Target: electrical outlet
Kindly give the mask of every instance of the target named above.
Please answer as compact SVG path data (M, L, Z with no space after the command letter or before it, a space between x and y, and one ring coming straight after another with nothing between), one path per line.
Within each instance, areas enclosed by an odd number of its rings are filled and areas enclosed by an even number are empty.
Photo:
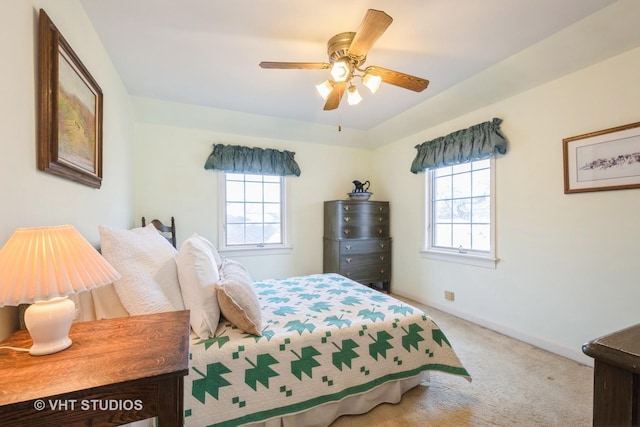
M445 296L445 299L449 301L454 301L455 299L455 293L452 291L446 291L444 292Z

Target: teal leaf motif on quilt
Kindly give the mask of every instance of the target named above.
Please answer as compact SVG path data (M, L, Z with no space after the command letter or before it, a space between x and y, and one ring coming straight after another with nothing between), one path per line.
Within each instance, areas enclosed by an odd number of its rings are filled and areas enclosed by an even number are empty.
M257 343L260 339L265 339L268 341L270 341L273 336L275 336L275 332L266 328L262 330L262 336L253 336L253 337Z
M332 353L332 362L335 367L342 371L342 364L347 365L351 370L351 363L353 359L359 357L358 353L353 350L359 347L357 343L351 339L342 340L342 349L336 343L332 343L339 351Z
M352 322L351 321L350 319L343 319L343 315L341 315L338 318L335 314L324 319L325 322L330 325L337 326L338 328L342 328L342 326L350 326Z
M222 335L220 336L215 336L211 338L206 339L202 339L194 344L199 345L204 344L205 348L205 350L207 350L214 344L218 344L218 348L222 348L223 345L228 342L230 338L228 336Z
M385 295L381 294L377 293L379 294L370 297L371 300L378 302L386 302L388 301L388 297ZM374 292L373 290L372 292Z
M432 336L433 340L437 342L440 347L442 347L442 341L446 342L449 347L451 347L450 343L443 332L439 329L433 329L432 332Z
M291 298L283 297L272 297L267 300L271 303L279 304L288 302L290 299Z
M311 333L315 329L315 325L312 323L307 323L307 319L303 323L299 320L292 320L294 321L290 321L284 326L289 329L287 330L290 332L295 330L296 331L301 335L306 330Z
M329 302L323 301L319 302L317 302L310 306L309 309L315 312L327 311L331 311L330 310L332 306Z
M379 331L377 334L377 339L370 335L369 336L374 342L369 345L369 352L370 356L377 360L379 355L386 359L386 351L394 347L388 341L394 337L386 331Z
M298 311L295 307L289 306L283 306L278 309L272 312L275 314L281 316L286 316L290 314L294 314Z
M343 294L348 292L348 290L340 289L332 289L327 292L328 294L339 295Z
M358 312L358 316L360 316L364 319L368 319L375 323L376 320L379 320L384 321L385 316L383 312L367 309L363 309Z
M299 294L299 298L305 300L309 300L316 299L320 297L320 295L316 294Z
M279 363L274 357L267 353L257 356L255 365L252 361L245 357L245 360L253 367L245 370L245 383L255 391L257 390L257 382L261 383L265 388L269 389L269 378L280 375L269 367L272 365Z
M351 296L348 296L342 300L342 304L351 306L361 304L361 300L359 298Z
M417 324L414 323L409 325L409 330L407 331L403 326L402 330L407 334L402 337L402 345L406 350L410 352L412 346L418 351L418 343L425 340L419 333L425 330Z
M312 369L315 367L320 366L320 363L313 358L322 354L312 346L308 346L301 349L301 356L292 350L291 351L298 359L291 362L291 371L298 379L302 380L302 373L304 373L310 378L312 378Z
M414 310L410 307L405 305L392 305L388 307L389 309L393 310L394 314L402 314L405 316L408 314L412 314Z
M221 376L231 372L226 366L221 363L217 362L207 365L207 373L206 375L194 367L194 371L201 375L204 378L197 379L192 382L192 395L202 403L204 404L206 393L208 393L217 400L219 395L219 388L230 385L228 381Z

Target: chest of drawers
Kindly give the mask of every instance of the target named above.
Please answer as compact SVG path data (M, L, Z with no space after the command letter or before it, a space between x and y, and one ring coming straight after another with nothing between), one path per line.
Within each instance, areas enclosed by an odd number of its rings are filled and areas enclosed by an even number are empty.
M356 281L386 292L390 292L391 266L391 239L389 229L389 203L380 201L342 201L325 201L324 206L323 270L322 271L339 273Z

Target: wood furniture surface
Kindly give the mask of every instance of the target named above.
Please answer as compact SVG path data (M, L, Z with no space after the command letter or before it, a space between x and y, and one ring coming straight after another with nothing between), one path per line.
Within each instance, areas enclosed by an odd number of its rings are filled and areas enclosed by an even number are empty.
M64 351L44 356L32 356L28 353L0 348L0 426L112 426L158 416L159 427L183 426L183 381L188 372L189 334L189 311L181 311L96 321L73 323L69 335L73 345ZM27 331L21 330L2 342L0 346L30 348L32 341Z
M640 324L633 326L593 340L583 346L583 352L594 359L594 381L593 426L640 426Z
M174 217L171 217L171 225L166 225L161 221L157 219L153 219L151 222L158 231L177 249L176 242L176 230L175 221ZM143 216L141 220L142 224L142 228L146 226L146 218Z
M323 273L333 272L341 274L353 280L386 292L390 292L391 269L391 240L389 228L390 213L388 202L380 201L366 201L336 200L338 201L324 201Z

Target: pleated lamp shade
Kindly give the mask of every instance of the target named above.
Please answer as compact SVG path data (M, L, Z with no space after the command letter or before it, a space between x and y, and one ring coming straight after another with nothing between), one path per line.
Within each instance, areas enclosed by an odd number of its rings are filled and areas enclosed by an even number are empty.
M0 306L34 303L25 314L25 322L34 342L30 353L36 355L47 354L67 348L71 343L67 335L72 321L75 316L75 306L72 301L67 299L67 295L93 289L113 282L121 276L72 225L17 229L0 252ZM36 317L28 315L38 310L44 312Z

